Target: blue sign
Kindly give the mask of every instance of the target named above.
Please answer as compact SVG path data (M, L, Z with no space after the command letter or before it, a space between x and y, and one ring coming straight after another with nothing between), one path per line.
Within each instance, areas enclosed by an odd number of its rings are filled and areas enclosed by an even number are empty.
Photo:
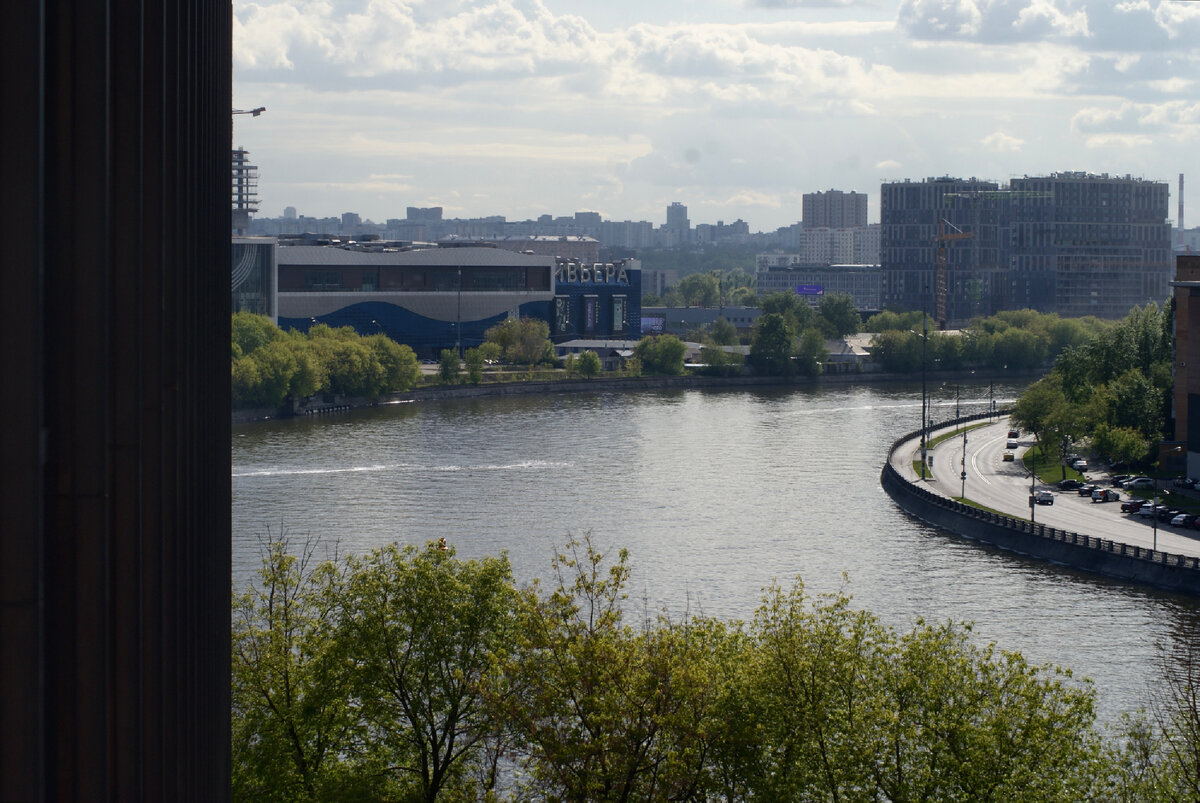
M797 285L796 290L797 294L807 296L818 296L823 295L824 292L823 285Z

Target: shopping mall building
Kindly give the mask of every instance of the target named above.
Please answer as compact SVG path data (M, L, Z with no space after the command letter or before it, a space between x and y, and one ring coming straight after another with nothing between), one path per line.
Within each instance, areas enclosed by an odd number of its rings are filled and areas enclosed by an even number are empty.
M640 338L640 269L636 261L593 263L476 245L464 247L435 247L413 250L307 245L278 247L278 323L281 328L305 331L319 322L333 327L350 326L363 335L382 333L413 348L420 357L433 358L443 349L465 349L482 344L486 330L509 317L533 317L547 321L554 343L579 338L624 340Z

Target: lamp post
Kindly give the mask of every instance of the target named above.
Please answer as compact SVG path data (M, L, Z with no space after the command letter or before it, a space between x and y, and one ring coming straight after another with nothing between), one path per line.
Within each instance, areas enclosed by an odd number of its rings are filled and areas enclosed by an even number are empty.
M921 366L922 388L921 432L920 441L921 467L921 479L925 480L926 447L928 423L927 414L926 358L926 352L928 335L927 326L928 314L923 311L922 348Z

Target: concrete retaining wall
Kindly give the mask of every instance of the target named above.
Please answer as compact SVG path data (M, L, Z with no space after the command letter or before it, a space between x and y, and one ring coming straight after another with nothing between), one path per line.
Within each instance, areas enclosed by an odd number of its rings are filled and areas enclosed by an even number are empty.
M913 433L894 442L881 475L882 487L902 509L925 522L964 537L1037 559L1120 580L1150 585L1180 593L1200 596L1200 558L1167 553L1056 529L1009 516L983 511L933 493L904 478L891 464L892 453L903 443L911 440L919 434ZM986 415L963 417L960 422L984 419ZM953 421L937 426L955 425Z

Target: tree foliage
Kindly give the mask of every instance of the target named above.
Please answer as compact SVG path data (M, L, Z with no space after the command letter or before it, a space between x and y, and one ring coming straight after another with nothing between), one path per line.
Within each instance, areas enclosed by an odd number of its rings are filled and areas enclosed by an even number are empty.
M789 324L789 320L785 313L772 313L761 314L755 326L750 349L750 359L755 369L763 374L781 376L792 375L796 369L793 359L796 353L796 330Z
M569 540L553 559L551 588L517 589L505 557L462 560L445 543L386 547L361 557L317 561L310 541L293 557L284 538L266 544L258 584L234 599L233 648L234 799L242 800L436 800L498 799L567 800L959 800L963 801L1194 800L1200 787L1200 671L1194 656L1170 656L1149 715L1131 717L1108 743L1095 726L1094 690L1062 669L1031 666L1018 654L975 643L969 625L917 622L908 632L895 632L840 592L811 598L801 582L770 585L750 623L640 611L627 597L630 563L624 550L607 557L587 535Z
M641 373L665 375L679 375L683 373L687 346L676 337L670 334L642 338L634 348L634 353L638 360Z
M234 406L239 407L279 407L289 399L301 399L320 393L331 393L372 398L388 392L407 390L415 384L420 375L417 359L411 348L398 344L381 334L361 337L350 327L335 329L323 324L313 326L307 334L280 331L268 317L239 311L232 318L232 350L231 378Z
M528 317L511 317L485 331L485 341L496 344L500 348L504 361L532 366L550 358L552 349L549 337L549 324L544 320Z

